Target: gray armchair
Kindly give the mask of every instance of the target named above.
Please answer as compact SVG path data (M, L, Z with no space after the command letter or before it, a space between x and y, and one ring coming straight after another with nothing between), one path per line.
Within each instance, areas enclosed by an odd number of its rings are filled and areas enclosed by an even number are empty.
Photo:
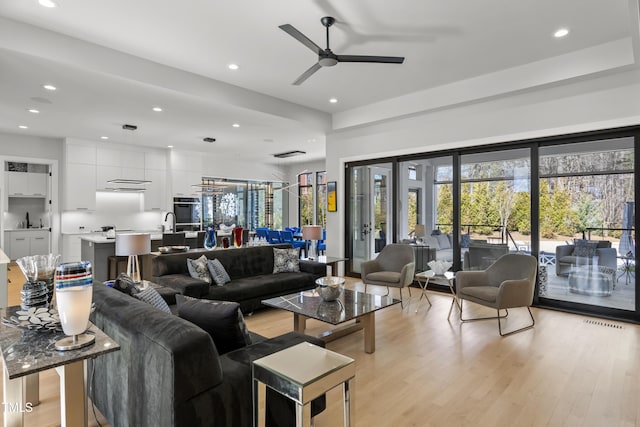
M479 271L461 271L456 274L456 292L460 305L460 320L464 322L478 320L497 319L500 336L505 336L531 328L536 324L529 307L533 300L537 270L537 260L534 256L519 254L505 254L485 270ZM501 319L508 315L508 308L526 307L533 323L522 328L506 333L502 332ZM463 299L497 310L497 317L463 319ZM507 312L504 316L499 315L502 308Z
M368 284L375 285L386 286L388 293L390 287L399 287L401 306L403 308L402 288L406 287L413 282L415 270L414 250L410 245L398 244L391 244L384 247L376 259L361 263L361 277L366 289Z
M593 257L579 257L574 255L575 245L569 244L567 245L561 245L556 247L556 275L561 276L565 276L569 274L575 266L580 264L591 265L593 262ZM611 247L611 242L606 240L592 241L596 244L595 255L597 258L597 265L607 267L615 271L617 270L617 254L616 249Z

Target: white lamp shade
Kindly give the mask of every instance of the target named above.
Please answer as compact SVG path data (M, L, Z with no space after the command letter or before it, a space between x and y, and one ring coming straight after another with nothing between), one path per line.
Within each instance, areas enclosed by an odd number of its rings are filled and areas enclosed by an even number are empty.
M318 225L306 225L302 227L302 238L305 240L321 240L322 238L322 227Z
M117 234L116 237L115 251L117 256L132 256L149 254L151 251L151 239L149 233L134 233L130 234Z
M418 237L424 237L425 235L425 225L423 224L416 224L415 229L415 236Z

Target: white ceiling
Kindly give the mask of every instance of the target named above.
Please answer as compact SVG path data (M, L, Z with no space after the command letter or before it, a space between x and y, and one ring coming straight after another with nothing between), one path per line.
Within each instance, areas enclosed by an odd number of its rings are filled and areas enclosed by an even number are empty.
M57 9L39 7L37 0L1 0L0 13L0 131L16 133L19 123L30 126L24 133L45 136L94 139L106 134L113 141L205 151L220 150L239 153L263 162L274 162L270 154L297 148L309 153L293 162L323 158L325 134L336 128L336 118L362 111L376 103L384 108L418 93L515 68L522 82L516 90L534 86L525 66L626 40L637 53L638 25L637 0L485 0L481 1L435 0L302 1L298 0L177 1L165 0L57 0ZM344 63L320 70L299 87L290 84L317 60L312 52L277 27L288 22L324 48L326 39L319 19L328 14L338 19L331 29L331 48L337 54L389 55L406 57L404 65ZM562 26L571 31L564 39L553 38L552 33ZM138 124L139 130L133 133L120 130L123 123ZM51 82L60 90L47 93L40 85ZM407 112L386 108L385 118ZM213 145L201 142L206 135L218 139ZM25 111L33 106L43 111L36 116ZM150 111L155 104L165 108L161 114ZM228 70L228 63L239 63L239 71ZM327 102L332 96L340 101L334 105ZM593 72L607 71L594 66Z

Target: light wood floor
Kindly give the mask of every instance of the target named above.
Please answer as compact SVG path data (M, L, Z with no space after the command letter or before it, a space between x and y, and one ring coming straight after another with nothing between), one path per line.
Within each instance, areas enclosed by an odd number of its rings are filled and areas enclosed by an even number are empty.
M640 426L640 326L546 310L533 309L536 320L536 328L505 338L499 337L495 320L460 324L455 309L450 322L446 320L452 297L438 293L429 293L433 307L423 303L415 312L418 290L414 288L411 306L401 311L399 305L378 311L376 315L376 353L364 353L362 331L327 344L328 348L356 359L355 417L357 426ZM57 375L48 372L41 376L42 404L25 417L27 426L59 426L58 391ZM263 310L245 318L251 330L270 337L293 330L292 314L277 310ZM342 424L341 393L334 389L328 396L328 409L316 418L316 427L331 427ZM526 314L512 309L506 328L526 322ZM326 325L316 321L308 321L311 332L319 333ZM349 279L348 286L363 290L361 282ZM383 289L368 289L383 294ZM96 425L91 414L90 425ZM480 307L476 313L486 313ZM465 309L474 307L465 303Z

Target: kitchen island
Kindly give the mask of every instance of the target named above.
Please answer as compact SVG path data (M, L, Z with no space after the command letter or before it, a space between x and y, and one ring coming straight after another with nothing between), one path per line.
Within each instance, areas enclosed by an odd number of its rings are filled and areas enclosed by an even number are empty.
M108 238L102 233L92 233L81 236L81 260L91 262L93 269L93 274L94 280L103 282L107 280L114 279L119 267L113 264L119 262L115 257L115 238ZM135 233L149 233L151 236L151 251L154 252L158 251L158 247L162 246L162 234L156 231L152 232L140 231L127 231L122 234ZM142 279L150 280L150 259L152 255L140 256ZM186 232L187 245L195 248L197 232ZM126 265L126 259L120 261ZM111 275L110 272L110 258L111 260Z

